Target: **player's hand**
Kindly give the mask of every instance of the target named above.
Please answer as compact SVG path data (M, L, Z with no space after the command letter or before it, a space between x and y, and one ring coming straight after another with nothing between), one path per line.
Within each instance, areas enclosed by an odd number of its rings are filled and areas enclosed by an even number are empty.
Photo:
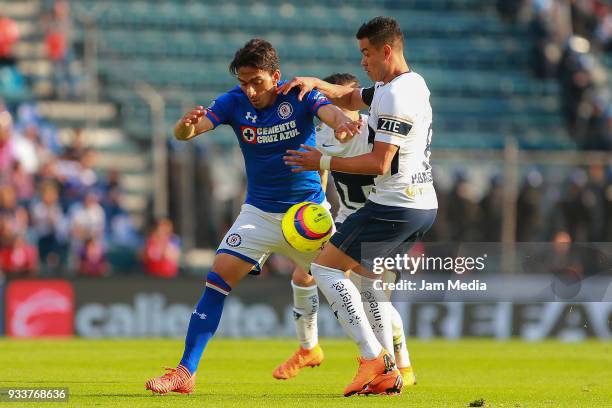
M360 117L358 120L354 121L346 122L337 127L334 132L336 139L343 143L348 142L354 136L359 133L363 124L363 123Z
M296 87L300 88L300 92L298 95L298 100L301 101L306 94L316 87L316 83L319 79L312 77L295 77L276 89L277 94L287 95L290 90Z
M299 146L307 151L289 150L286 151L288 155L283 157L285 164L289 166L295 166L297 167L290 170L295 173L306 171L315 171L320 169L320 159L322 155L316 148L302 144Z
M198 106L193 109L185 114L181 119L182 123L186 126L197 125L201 119L205 114L206 110L203 106Z

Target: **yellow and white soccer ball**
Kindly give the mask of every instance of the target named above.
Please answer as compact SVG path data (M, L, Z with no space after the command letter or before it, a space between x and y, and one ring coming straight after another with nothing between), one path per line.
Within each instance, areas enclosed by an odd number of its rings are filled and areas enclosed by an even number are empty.
M333 232L333 220L329 211L321 205L310 202L304 202L292 205L283 217L281 226L283 235L287 242L294 248L301 252L314 252L321 248L330 239Z

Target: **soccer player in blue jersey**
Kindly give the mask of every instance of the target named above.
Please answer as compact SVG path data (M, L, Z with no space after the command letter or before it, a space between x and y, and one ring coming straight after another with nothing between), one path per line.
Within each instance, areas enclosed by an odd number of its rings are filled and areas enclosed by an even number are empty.
M336 131L339 137L358 133L360 124L353 122L316 90L311 91L303 98L298 99L299 90L283 95L277 94L276 89L283 84L277 53L270 43L261 39L252 39L237 51L229 67L231 73L237 76L240 85L220 96L206 109L198 107L184 115L174 127L175 137L180 140L189 140L222 124L231 125L236 135L244 157L247 175L247 197L239 215L219 246L211 270L207 276L204 292L191 317L186 337L184 353L177 368L170 369L166 374L148 380L145 388L164 395L169 392L190 393L194 390L196 371L203 351L218 327L226 297L237 283L249 273L258 273L271 252L283 253L307 271L317 253L301 253L290 246L282 236L280 225L283 214L294 204L306 201L326 204L318 171L294 172L284 164L283 157L287 149L299 149L300 145L315 146L315 129L313 121L315 116Z

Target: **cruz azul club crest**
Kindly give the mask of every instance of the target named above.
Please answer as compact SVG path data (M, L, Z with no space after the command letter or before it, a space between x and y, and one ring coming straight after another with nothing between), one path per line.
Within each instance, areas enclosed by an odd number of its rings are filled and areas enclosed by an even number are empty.
M281 119L286 119L291 116L292 112L293 114L293 109L292 105L288 102L284 102L279 105L278 110L278 114Z

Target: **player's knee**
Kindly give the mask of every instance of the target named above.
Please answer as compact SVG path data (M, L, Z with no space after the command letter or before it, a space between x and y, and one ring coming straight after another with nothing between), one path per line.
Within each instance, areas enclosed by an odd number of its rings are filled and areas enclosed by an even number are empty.
M312 275L308 273L299 267L294 269L292 276L292 281L295 285L303 287L307 287L312 286L316 284L315 280Z
M347 255L345 253L330 242L328 242L322 250L317 257L314 262L319 265L324 266L329 268L338 269L344 272L359 264Z

